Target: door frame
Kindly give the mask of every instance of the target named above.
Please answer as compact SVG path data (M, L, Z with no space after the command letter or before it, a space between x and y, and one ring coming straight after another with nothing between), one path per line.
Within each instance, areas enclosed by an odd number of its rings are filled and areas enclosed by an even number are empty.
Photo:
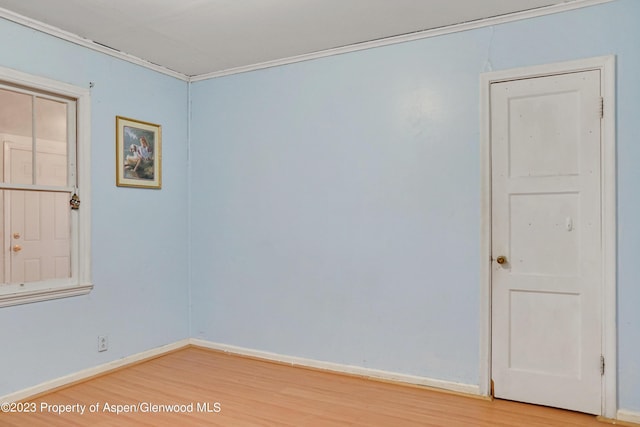
M601 95L604 101L601 134L601 172L602 267L602 353L606 364L602 384L602 395L601 416L613 419L617 416L617 380L616 267L617 228L616 223L616 136L615 128L616 118L615 105L615 55L610 55L565 62L490 72L480 74L480 132L481 184L481 225L480 272L481 276L480 311L480 354L479 385L481 395L491 396L491 361L491 315L491 267L492 261L491 238L491 204L491 164L490 87L493 83L600 69L601 75Z

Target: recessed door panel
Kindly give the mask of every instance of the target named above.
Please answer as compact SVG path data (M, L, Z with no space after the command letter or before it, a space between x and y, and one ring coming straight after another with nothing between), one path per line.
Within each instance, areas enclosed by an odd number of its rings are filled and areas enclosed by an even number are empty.
M580 274L580 218L579 211L580 197L578 193L554 194L511 194L509 200L509 221L511 226L509 240L511 267L511 274L530 274L554 276L576 276Z
M579 377L581 369L580 335L581 321L581 303L579 294L561 294L550 292L543 292L511 291L510 296L510 334L509 369L536 374L571 377L575 379Z
M570 175L579 174L579 130L580 120L579 113L580 93L576 91L549 93L533 96L516 97L509 100L509 130L511 134L509 139L511 177ZM538 118L534 121L528 120L534 115ZM539 126L538 122L546 123L546 126Z

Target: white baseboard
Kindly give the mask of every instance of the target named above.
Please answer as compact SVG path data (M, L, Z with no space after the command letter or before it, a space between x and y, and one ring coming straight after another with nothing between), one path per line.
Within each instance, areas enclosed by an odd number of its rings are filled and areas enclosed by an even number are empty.
M481 394L479 386L409 375L362 367L351 365L347 365L279 354L212 342L204 340L191 338L189 343L195 346L226 352L232 354L258 358L291 365L294 366L306 367L340 373L343 373L362 377L417 385L465 394L480 396Z
M0 397L0 402L16 402L86 379L151 358L191 345L244 356L248 356L296 366L311 368L375 379L411 384L471 395L481 395L479 386L434 379L356 366L327 362L304 358L284 355L230 345L222 344L199 339L186 339L126 357L94 367L86 369L15 392Z
M191 345L239 355L253 357L291 365L353 375L362 377L417 385L471 395L482 396L479 386L385 371L351 365L347 365L279 354L192 338L178 341L174 343L152 349L52 380L12 393L0 397L0 403L20 401L43 393L64 386L151 358ZM626 410L617 410L616 420L640 424L640 413Z
M178 341L174 343L152 349L52 380L12 393L0 397L0 403L20 401L55 389L151 358L191 345L243 356L248 356L291 365L311 368L375 379L417 385L471 395L482 396L479 386L391 372L351 365L347 365L279 354L192 338ZM617 411L616 420L640 424L640 412L621 410Z
M618 420L628 422L640 424L640 412L635 412L624 410L623 411L622 409L617 411L617 418Z
M140 361L158 356L163 354L189 345L190 341L188 338L180 341L129 356L90 368L86 369L52 380L9 394L0 397L0 402L14 402L23 400L36 395L92 377L108 372L115 369L136 363Z

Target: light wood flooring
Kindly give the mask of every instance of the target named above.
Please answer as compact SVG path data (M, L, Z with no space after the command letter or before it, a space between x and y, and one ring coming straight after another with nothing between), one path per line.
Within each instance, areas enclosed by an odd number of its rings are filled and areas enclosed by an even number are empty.
M39 396L28 403L36 413L0 413L0 426L36 427L41 426L315 426L448 426L519 426L607 427L593 416L537 406L498 400L491 401L411 386L401 385L295 367L193 347L188 347L169 354ZM86 406L84 415L76 413L58 414L45 411L59 409L52 405L77 405L64 408L78 410L82 404ZM160 405L183 405L178 413L172 413ZM135 408L141 411L165 410L165 412L114 413ZM89 413L91 407L97 411Z

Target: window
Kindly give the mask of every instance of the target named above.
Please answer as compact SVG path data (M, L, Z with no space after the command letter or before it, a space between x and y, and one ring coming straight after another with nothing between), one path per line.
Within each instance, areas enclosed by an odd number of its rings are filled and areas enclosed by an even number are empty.
M5 306L85 294L93 288L90 282L89 142L89 90L3 68L0 69L0 243L0 306ZM74 194L80 201L79 209L73 209L70 202Z

